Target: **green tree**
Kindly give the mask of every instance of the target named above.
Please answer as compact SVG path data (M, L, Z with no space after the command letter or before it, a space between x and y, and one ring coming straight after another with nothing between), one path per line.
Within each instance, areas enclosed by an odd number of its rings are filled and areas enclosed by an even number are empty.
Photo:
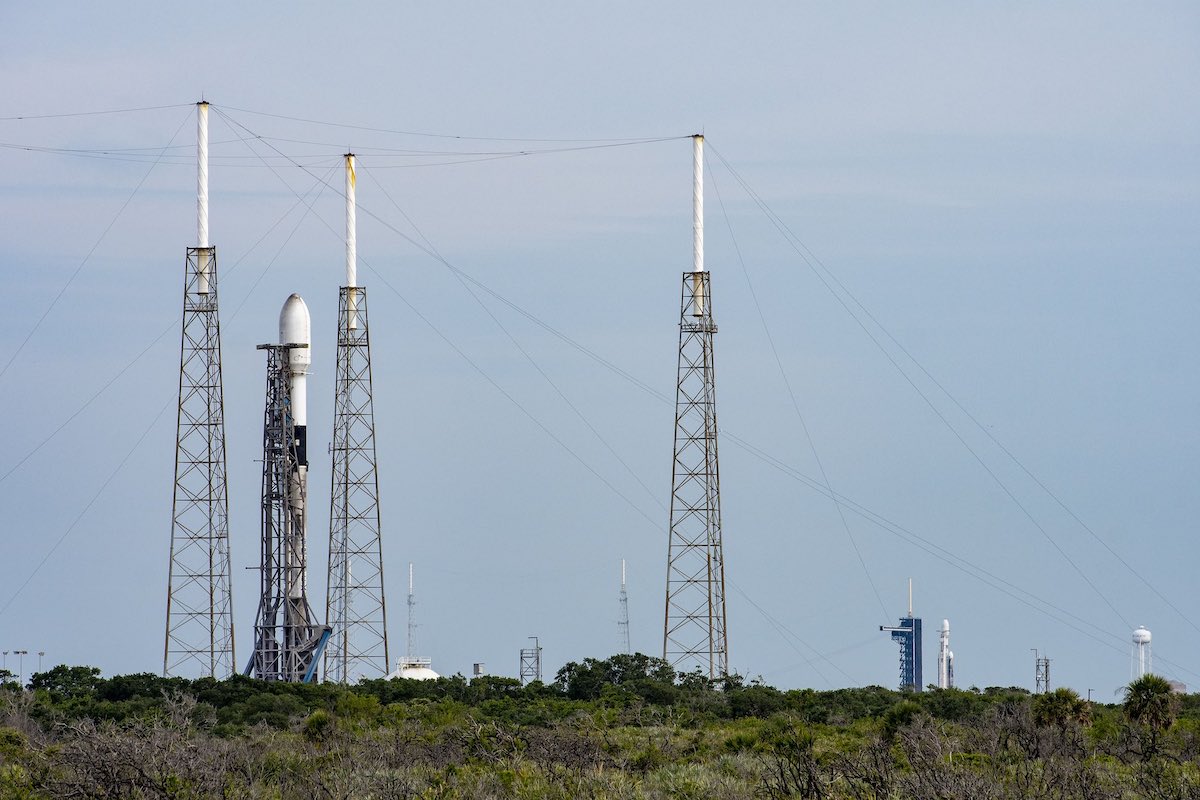
M85 697L92 695L101 681L99 668L84 666L69 667L65 665L59 665L45 672L34 673L30 680L30 688L36 690L42 689L48 691L54 699Z
M603 660L588 658L581 663L569 662L557 672L554 686L573 700L593 700L599 698L605 686L643 687L646 682L670 687L674 684L675 672L665 660L639 653L631 654L619 654Z
M1157 753L1162 735L1173 725L1179 710L1179 700L1167 680L1158 675L1148 674L1129 684L1124 690L1125 699L1123 709L1128 719L1142 734L1143 746L1143 757L1149 759Z
M1064 729L1074 724L1086 725L1091 717L1087 702L1074 690L1064 687L1036 696L1033 701L1032 710L1035 724L1042 727L1053 727Z

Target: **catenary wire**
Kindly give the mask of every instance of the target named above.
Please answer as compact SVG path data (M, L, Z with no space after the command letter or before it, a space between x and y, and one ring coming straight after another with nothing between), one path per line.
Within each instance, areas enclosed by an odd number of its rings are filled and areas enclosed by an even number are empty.
M788 234L786 227L720 153L713 148L714 152L738 182L802 259L818 279L905 380L1001 490L1089 587L1127 628L1132 626L1104 592L1091 580L1058 542L1051 535L992 468L915 382L864 323L858 315L854 314L842 296L833 290L826 278L816 269Z
M819 471L822 481L832 498L844 532L849 541L871 589L880 607L884 620L888 620L889 614L847 520L844 510L833 489L827 473L783 364L760 303L727 212L716 181L710 170L709 179L716 195L740 266L778 371L783 381L792 406Z
M84 257L54 297L0 371L0 380L6 374L11 366L35 334L88 262L125 211L153 171L158 162L155 161L138 182ZM173 142L187 122L186 117L171 137L168 147Z

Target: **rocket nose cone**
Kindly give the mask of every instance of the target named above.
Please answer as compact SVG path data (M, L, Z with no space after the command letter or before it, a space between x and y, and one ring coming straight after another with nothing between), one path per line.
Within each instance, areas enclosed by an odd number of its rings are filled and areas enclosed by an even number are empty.
M293 293L286 301L281 311L279 319L280 344L295 343L311 344L311 340L309 311L303 299L297 294Z
M279 320L280 344L300 344L311 345L311 330L309 310L301 297L297 294L292 294L285 303L281 311ZM294 375L306 373L312 357L310 347L290 349L289 364Z

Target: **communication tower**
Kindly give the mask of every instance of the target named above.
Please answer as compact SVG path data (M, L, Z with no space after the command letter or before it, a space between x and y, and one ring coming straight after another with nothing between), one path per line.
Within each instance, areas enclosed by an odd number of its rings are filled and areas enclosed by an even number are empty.
M703 135L693 137L693 270L683 273L682 283L672 486L664 623L663 658L680 671L699 669L713 679L728 674L725 588L720 503L713 339L717 329L713 316L709 272L705 271L703 253Z
M891 638L900 645L900 690L923 691L922 658L922 619L913 617L912 592L912 582L910 578L909 583L909 599L908 616L900 618L898 625L894 627L880 626L880 631L891 632Z
M533 640L534 644L533 648L523 648L520 652L520 681L522 685L532 681L542 681L541 648L538 637L530 635L529 639Z
M1040 655L1037 649L1034 649L1035 659L1035 694L1049 693L1051 687L1050 680L1050 666L1051 660L1048 656Z
M622 559L621 566L621 581L619 597L620 613L618 624L620 635L624 653L629 654L631 650L629 624L628 599L626 584L626 564L624 559Z
M1153 671L1152 663L1151 632L1143 626L1139 626L1132 634L1133 652L1132 670L1134 679L1141 678Z
M332 457L331 500L326 616L334 632L325 655L326 678L331 681L346 683L362 676L381 677L387 674L390 663L387 634L370 349L366 289L357 284L356 243L355 156L345 155L346 219L346 286L340 288L336 363Z
M280 316L280 343L259 345L268 355L265 411L261 522L261 593L255 629L255 650L245 672L261 680L308 683L316 680L320 658L330 636L331 628L317 623L307 598L307 490L306 379L310 359L310 328L308 311L299 295L290 296Z
M208 103L197 103L197 246L187 248L184 281L175 465L163 670L165 676L226 678L235 671L234 630L232 611L223 390L215 248L209 242L208 207Z

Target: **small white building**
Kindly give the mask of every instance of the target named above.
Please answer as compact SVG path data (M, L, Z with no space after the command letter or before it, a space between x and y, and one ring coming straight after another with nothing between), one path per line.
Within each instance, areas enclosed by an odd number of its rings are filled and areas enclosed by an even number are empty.
M441 676L431 669L431 658L401 657L398 661L397 669L391 673L387 675L387 679L393 679L400 678L416 680L429 680L436 679Z

